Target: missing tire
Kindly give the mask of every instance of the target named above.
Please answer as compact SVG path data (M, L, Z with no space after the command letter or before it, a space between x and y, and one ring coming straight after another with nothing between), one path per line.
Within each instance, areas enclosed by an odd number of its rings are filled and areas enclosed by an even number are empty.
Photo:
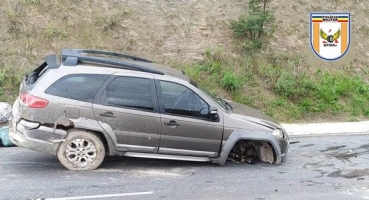
M275 153L273 149L269 143L265 141L241 140L240 140L235 144L230 153L228 157L228 160L233 161L239 163L245 163L254 164L260 161L272 164L276 162L276 157Z

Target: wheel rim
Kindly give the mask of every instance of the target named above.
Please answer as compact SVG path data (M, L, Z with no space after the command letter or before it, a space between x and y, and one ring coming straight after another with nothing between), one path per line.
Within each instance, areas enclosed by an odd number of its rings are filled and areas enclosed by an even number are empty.
M97 151L95 145L91 142L87 140L83 139L76 139L67 145L66 152L66 156L69 161L70 162L78 167L83 167L88 165L95 161L97 155Z

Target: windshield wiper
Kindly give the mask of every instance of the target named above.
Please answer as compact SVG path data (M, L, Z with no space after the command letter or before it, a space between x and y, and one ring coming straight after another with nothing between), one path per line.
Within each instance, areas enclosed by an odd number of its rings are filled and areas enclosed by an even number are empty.
M221 98L217 96L216 97L217 99L225 103L226 105L226 109L227 107L227 106L232 110L233 110L232 106L226 101Z
M233 110L232 106L226 101L222 99L221 100L232 110Z

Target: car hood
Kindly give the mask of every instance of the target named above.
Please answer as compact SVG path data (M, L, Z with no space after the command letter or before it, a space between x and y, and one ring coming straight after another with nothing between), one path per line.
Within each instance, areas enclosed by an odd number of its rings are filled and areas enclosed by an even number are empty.
M226 101L232 106L233 112L229 114L240 119L245 120L259 124L273 129L277 128L281 128L281 126L276 120L269 116L264 114L261 112L257 110L242 104L230 101L231 100L224 100Z

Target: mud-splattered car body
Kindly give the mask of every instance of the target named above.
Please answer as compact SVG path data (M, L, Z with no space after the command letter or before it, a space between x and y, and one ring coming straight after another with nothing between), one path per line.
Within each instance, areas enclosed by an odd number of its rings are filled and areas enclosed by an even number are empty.
M25 77L20 87L20 94L13 106L10 138L16 145L31 149L56 155L60 152L70 155L67 149L60 150L61 144L66 142L69 132L77 130L96 135L103 145L102 152L107 155L116 155L151 158L211 162L222 165L229 159L240 162L253 162L254 158L258 158L263 161L280 165L288 153L289 141L287 132L273 119L249 107L213 96L187 77L184 72L169 67L156 64L144 59L116 53L91 50L62 50L61 56L53 55L48 55L42 65ZM125 59L117 59L86 56L80 52L118 56Z

